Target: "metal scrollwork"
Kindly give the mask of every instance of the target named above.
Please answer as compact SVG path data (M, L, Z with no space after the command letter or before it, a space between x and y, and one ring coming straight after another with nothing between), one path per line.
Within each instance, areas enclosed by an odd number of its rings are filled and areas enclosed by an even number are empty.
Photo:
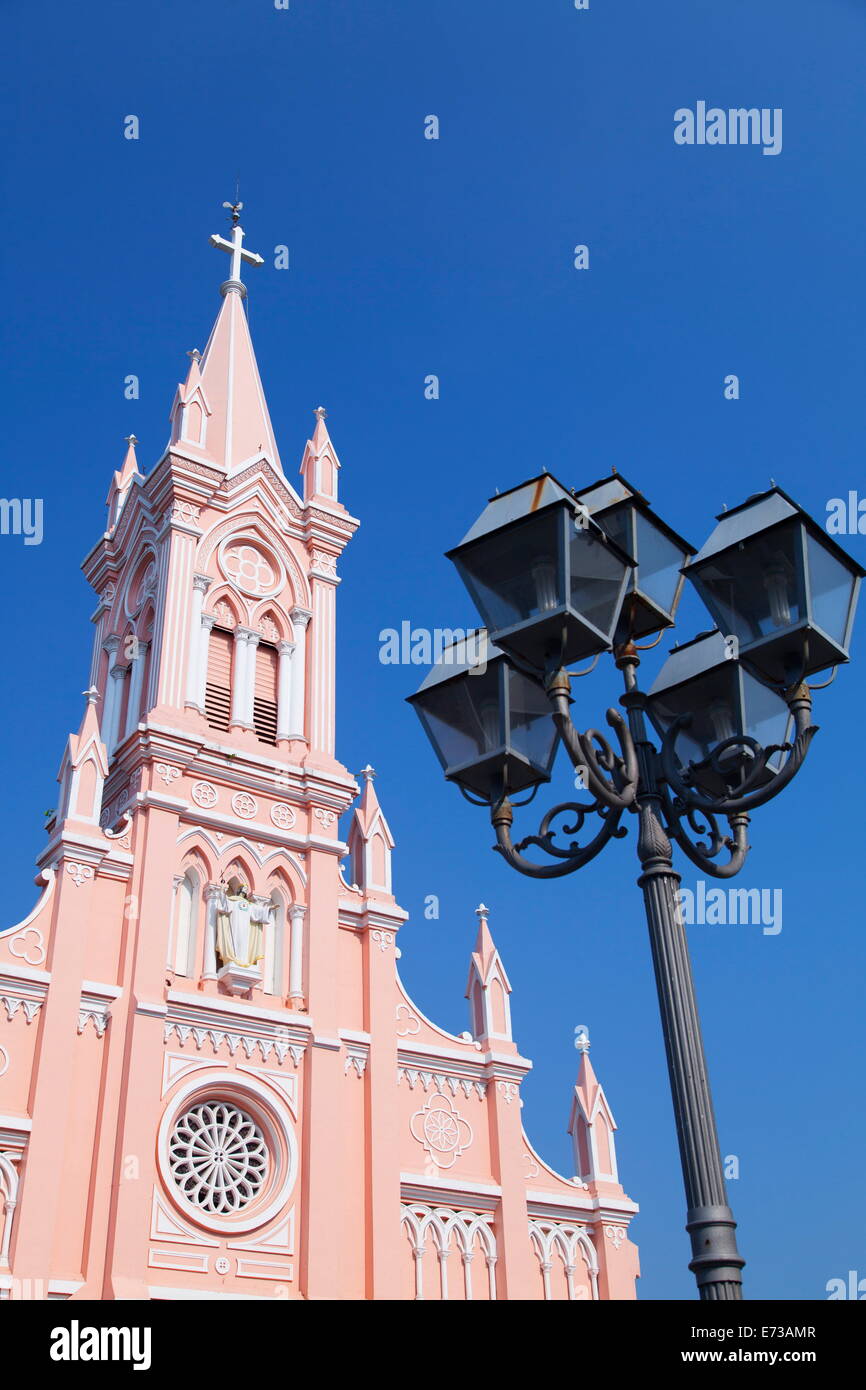
M749 849L747 834L749 817L742 812L728 817L731 834L723 834L719 827L716 815L712 812L686 805L678 796L671 797L667 789L662 787L661 797L665 815L667 832L687 857L703 871L714 877L721 878L734 877L743 866ZM726 849L730 857L725 861L716 864L716 858Z
M608 709L606 716L607 724L616 732L622 755L616 754L607 738L599 731L593 728L582 734L573 725L568 708L568 699L555 690L551 695L554 711L553 718L565 746L574 765L584 769L587 788L600 803L613 810L625 810L634 805L638 779L638 767L636 751L625 720L616 709Z
M689 716L681 716L673 722L662 743L661 762L665 781L684 806L706 813L729 816L748 813L772 799L793 779L802 764L818 726L806 723L798 710L797 721L797 734L794 742L763 747L754 739L744 735L728 739L718 745L704 763L697 765L691 763L685 768L678 764L675 748L678 735L689 723ZM714 797L699 789L695 782L698 770L709 769L723 779L725 774L724 755L731 752L734 747L752 754L752 765L735 793ZM780 752L788 755L782 767L767 782L761 783L771 761Z
M748 853L749 812L772 799L791 781L802 764L817 727L811 724L811 695L804 685L785 693L795 726L794 742L763 747L750 735L740 734L721 741L702 763L683 766L676 754L677 737L690 721L686 715L673 722L657 755L646 738L643 719L645 697L630 680L624 702L629 712L628 723L616 709L607 710L606 721L617 737L619 753L605 734L592 727L582 734L572 723L570 685L566 672L557 672L545 682L555 724L573 764L580 774L590 800L561 802L544 815L537 833L512 842L513 807L506 796L492 804L491 819L498 839L495 848L513 868L530 877L551 878L571 873L593 859L609 841L627 833L619 824L622 813L657 797L664 817L664 831L693 863L712 877L729 878L740 872ZM577 839L593 814L602 821L593 838L583 846ZM725 791L713 796L700 782L709 773ZM523 853L534 846L554 863L536 863ZM554 829L554 822L568 813L573 821ZM771 765L780 754L786 755L780 769ZM728 821L727 833L719 825L721 816ZM556 844L557 835L575 838Z
M525 837L515 845L511 838L513 813L510 801L506 797L492 808L491 820L497 835L497 843L494 847L512 867L529 876L543 878L559 877L578 869L595 857L611 838L620 838L626 834L625 828L618 825L623 810L609 808L595 800L587 803L569 802L560 803L547 812L542 820L537 834ZM565 847L552 843L558 832L572 837L580 834L588 817L598 813L602 823L594 837L582 847L575 838ZM534 845L559 863L538 864L524 856L523 851ZM573 822L565 825L558 831L552 828L553 821L566 814L573 816Z

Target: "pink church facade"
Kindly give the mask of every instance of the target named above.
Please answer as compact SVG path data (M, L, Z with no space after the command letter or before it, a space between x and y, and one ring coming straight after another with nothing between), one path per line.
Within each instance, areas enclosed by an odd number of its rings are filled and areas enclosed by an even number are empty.
M467 1031L456 1037L430 1022L407 995L398 974L399 933L407 917L391 892L392 837L368 767L360 785L335 755L335 604L340 556L358 524L338 500L339 463L321 408L303 455L299 491L286 478L275 441L244 311L242 231L233 226L231 274L204 354L195 353L172 406L170 443L146 478L138 469L134 439L110 486L107 529L82 566L98 598L85 716L62 756L59 801L39 863L40 900L23 923L0 925L0 1297L70 1299L633 1299L639 1262L628 1228L637 1209L618 1182L613 1116L584 1046L570 1116L575 1178L558 1175L537 1155L522 1128L521 1084L530 1067L512 1037L509 982L483 907L469 967Z

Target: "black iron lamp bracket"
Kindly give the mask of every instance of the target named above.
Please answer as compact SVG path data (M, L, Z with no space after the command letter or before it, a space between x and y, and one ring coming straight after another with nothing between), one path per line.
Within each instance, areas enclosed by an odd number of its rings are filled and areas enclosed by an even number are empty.
M559 803L545 814L536 834L512 841L513 805L506 795L493 800L490 817L498 840L494 848L517 871L535 878L557 878L578 870L597 856L609 841L627 834L620 821L624 811L638 812L642 797L657 796L666 831L689 860L712 877L731 878L741 870L748 853L749 812L779 795L801 767L818 726L811 724L811 692L803 682L785 691L785 698L795 722L794 742L764 747L746 734L721 741L704 762L681 767L676 758L676 740L690 719L684 715L673 722L657 751L647 738L645 728L646 695L635 685L633 653L618 663L626 672L626 692L622 699L628 718L612 707L606 714L606 722L616 735L618 748L596 727L580 732L571 720L571 685L568 673L561 669L546 674L544 686L552 707L552 716L573 767L579 772L590 799ZM700 773L710 771L722 784L732 754L738 751L749 755L750 770L729 793L713 797L699 786ZM589 842L582 846L577 838L593 814L600 816L601 826ZM762 781L769 762L781 752L788 757L769 782ZM555 862L539 865L523 853L532 846ZM553 824L568 813L572 820L556 829ZM725 817L729 832L724 834L718 821ZM556 844L557 834L576 838ZM728 860L717 861L726 850Z

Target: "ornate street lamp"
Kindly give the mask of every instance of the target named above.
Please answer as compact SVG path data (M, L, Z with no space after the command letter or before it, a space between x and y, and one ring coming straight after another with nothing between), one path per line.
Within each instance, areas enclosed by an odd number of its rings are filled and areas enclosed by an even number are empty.
M609 649L632 561L578 505L572 495L549 474L543 474L507 492L493 497L458 547L448 552L497 645L516 659L539 669L564 666Z
M638 853L686 1193L693 1270L702 1300L740 1299L742 1264L726 1192L686 939L676 897L681 878L673 866L671 839L704 873L724 879L737 874L746 860L749 813L778 794L799 770L815 733L807 675L846 662L861 568L777 487L719 518L720 525L690 564L691 548L650 511L641 494L616 476L573 495L546 474L494 498L457 550L450 552L488 627L493 657L484 676L438 667L411 698L447 774L466 794L488 805L500 855L519 872L542 879L570 874L592 860L611 839L624 836L623 815L636 814ZM633 640L671 625L679 596L680 570L694 581L720 628L674 648L649 694L638 687L639 652ZM582 733L572 722L569 661L610 650L624 679L623 714L610 708L606 717L618 745L595 728ZM512 795L548 780L559 740L587 790L587 798L558 804L545 813L537 833L514 843ZM583 829L597 815L600 823L591 839L583 839ZM648 736L647 717L660 737L659 747Z
M628 577L617 641L637 640L672 626L684 583L683 567L694 553L694 548L652 511L647 500L619 474L613 475L575 493L578 502L601 527L635 563Z
M755 678L732 654L732 645L715 629L674 648L649 691L646 711L663 742L661 759L669 765L671 785L687 784L718 799L734 791L738 796L756 786L768 787L779 777L784 760L785 741L792 722L789 707L779 695Z
M417 692L410 699L441 762L446 778L457 783L463 791L480 797L484 803L523 791L549 780L559 736L549 717L549 706L542 687L508 663L482 630L446 649Z
M846 661L860 580L865 572L804 510L776 486L716 518L719 524L685 570L722 632L737 637L740 658L761 678L780 687L795 685L810 675Z

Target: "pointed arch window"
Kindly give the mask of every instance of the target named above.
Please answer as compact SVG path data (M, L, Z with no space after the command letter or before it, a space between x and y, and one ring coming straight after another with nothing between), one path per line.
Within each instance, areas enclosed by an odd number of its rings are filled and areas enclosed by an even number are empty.
M8 1270L13 1219L18 1197L19 1179L16 1167L20 1154L8 1150L0 1152L0 1269Z
M471 1004L473 1033L475 1037L483 1037L486 1031L482 991L480 983L476 977L473 983L471 994Z
M207 721L211 727L225 732L229 731L232 695L233 636L226 626L215 626L211 632L208 647L208 660L205 699ZM218 613L217 618L218 623L225 616Z
M281 888L275 888L271 893L271 902L273 909L265 933L265 953L263 977L263 989L266 994L277 996L284 994L283 983L285 948L286 915L285 896Z
M129 627L120 644L119 654L122 671L118 676L117 707L117 717L115 746L121 743L128 734L129 712L133 665L132 658L136 645L136 641L133 630Z
M190 866L177 885L175 904L175 945L173 967L176 974L192 978L196 973L198 941L198 926L201 884L198 873Z
M275 745L277 736L278 688L279 661L276 647L271 643L261 639L256 649L255 681L253 707L253 722L259 740Z
M184 406L182 414L182 438L189 441L200 445L204 443L204 433L205 421L204 412L199 401L194 399Z
M137 660L141 662L141 671L139 680L137 706L134 717L136 723L145 718L152 704L150 688L153 666L153 643L154 615L153 610L149 610L139 624L140 637Z

